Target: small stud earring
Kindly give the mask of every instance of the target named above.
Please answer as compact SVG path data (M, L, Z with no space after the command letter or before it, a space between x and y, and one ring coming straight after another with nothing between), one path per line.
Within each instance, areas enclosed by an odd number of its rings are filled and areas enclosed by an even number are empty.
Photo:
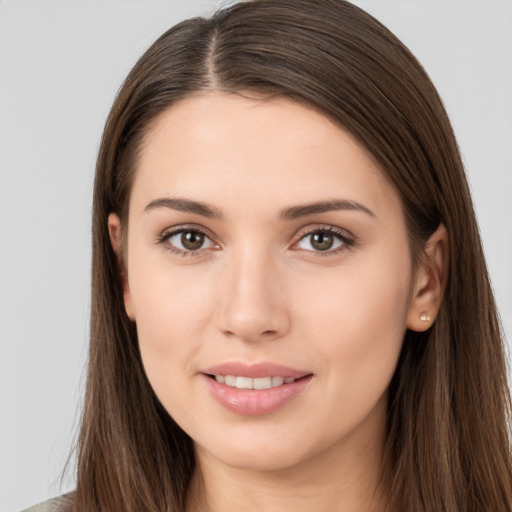
M419 319L424 322L429 322L431 321L431 317L429 316L427 311L424 311L420 313Z

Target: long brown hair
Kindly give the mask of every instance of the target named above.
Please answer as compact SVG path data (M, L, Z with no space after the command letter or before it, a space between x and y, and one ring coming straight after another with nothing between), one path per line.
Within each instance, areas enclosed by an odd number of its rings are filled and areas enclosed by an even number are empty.
M253 0L221 10L210 19L196 18L181 22L161 36L138 61L119 92L106 125L98 157L94 192L91 333L88 379L79 441L77 487L71 508L81 512L183 511L188 484L195 465L192 441L174 422L155 396L142 368L135 326L125 315L119 264L110 244L106 217L116 211L126 226L129 193L143 139L157 115L182 98L209 90L272 97L287 97L313 106L350 131L372 154L402 199L414 262L421 258L424 243L442 221L449 234L449 276L442 306L433 327L425 333L406 332L399 364L390 386L386 462L383 474L391 511L512 511L512 464L507 423L510 409L502 336L484 259L475 216L456 140L439 96L422 67L401 42L370 15L344 0Z

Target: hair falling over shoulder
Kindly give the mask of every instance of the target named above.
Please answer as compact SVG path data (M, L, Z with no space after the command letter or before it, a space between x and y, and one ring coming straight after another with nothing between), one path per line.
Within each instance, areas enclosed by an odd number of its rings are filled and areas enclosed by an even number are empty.
M160 37L136 63L119 92L106 123L97 163L93 204L93 241L91 333L87 386L78 446L77 487L70 510L81 512L184 512L187 488L195 465L193 443L160 405L143 371L135 326L125 314L119 263L110 245L106 217L115 211L126 224L130 189L141 143L152 121L170 105L197 92L213 90L231 93L253 93L266 97L284 96L315 107L350 131L368 149L398 193L405 211L413 260L420 261L423 244L442 221L449 233L449 276L441 310L432 328L423 333L407 332L389 395L386 455L382 475L391 511L438 512L512 511L512 470L509 426L510 404L502 335L487 271L475 216L456 140L442 103L426 72L401 42L370 15L344 0L257 0L238 3L215 14L211 19L193 18L176 25Z

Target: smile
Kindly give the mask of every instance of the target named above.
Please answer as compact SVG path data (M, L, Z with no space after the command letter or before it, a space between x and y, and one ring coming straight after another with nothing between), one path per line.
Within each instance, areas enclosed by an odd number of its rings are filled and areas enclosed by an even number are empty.
M268 377L252 378L243 376L227 375L213 375L216 381L222 384L239 389L247 389L262 390L280 386L286 384L293 383L296 379L293 377L286 377L278 376Z
M276 412L292 401L296 400L309 388L314 376L311 371L294 368L272 362L248 363L240 361L229 361L206 369L201 373L210 395L224 408L233 413L244 416L253 416L271 414Z

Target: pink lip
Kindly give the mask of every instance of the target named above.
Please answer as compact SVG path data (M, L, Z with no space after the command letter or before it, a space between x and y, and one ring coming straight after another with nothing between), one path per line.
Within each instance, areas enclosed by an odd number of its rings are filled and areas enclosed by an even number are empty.
M276 411L292 400L305 390L313 377L312 373L272 363L247 364L238 362L228 362L208 368L201 375L214 399L228 410L240 415L252 416L269 414ZM240 389L217 382L211 375L233 375L253 378L277 376L285 377L292 377L300 380L263 390Z
M253 378L280 376L286 378L294 378L298 379L312 373L313 372L296 369L282 365L269 362L265 362L253 364L249 364L241 362L234 361L212 366L201 373L209 375L232 375Z

